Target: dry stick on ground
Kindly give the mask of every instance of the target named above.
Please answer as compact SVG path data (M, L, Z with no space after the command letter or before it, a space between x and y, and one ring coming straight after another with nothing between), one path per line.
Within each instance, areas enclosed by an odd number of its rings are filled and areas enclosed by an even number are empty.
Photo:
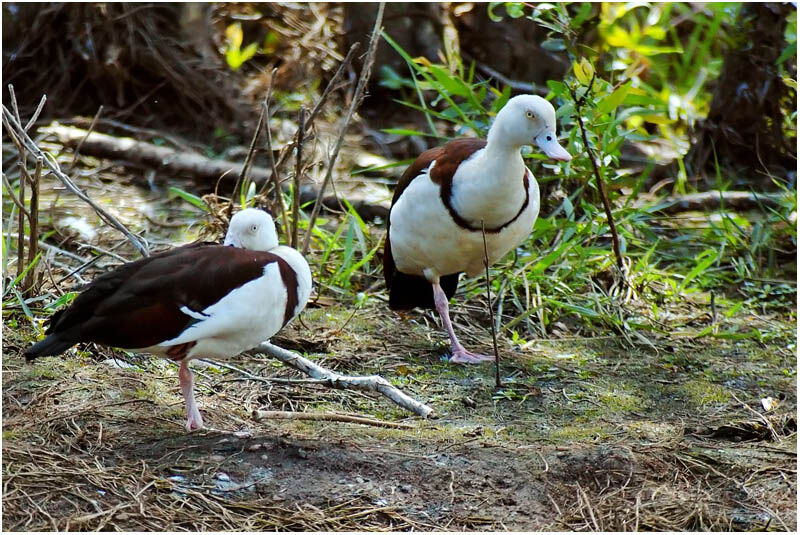
M361 43L356 42L351 47L347 55L334 74L314 108L306 121L306 130L309 130L314 120L334 88L336 84L350 63ZM281 150L277 164L273 165L273 170L280 167L283 164L290 153L290 149L294 147L294 143L287 143ZM264 195L269 185L270 181L265 181L259 193ZM273 70L271 80L274 79L277 68ZM278 188L279 181L274 187ZM293 136L296 140L297 133Z
M609 226L612 237L612 245L619 270L624 273L625 267L620 248L619 242L619 238L610 203L603 179L601 175L596 161L594 152L589 143L583 122L581 111L581 106L586 96L590 93L595 79L595 75L593 75L584 96L578 99L574 90L568 85L571 96L575 104L576 117L580 128L584 145L592 165L596 179L598 189L601 195Z
M117 137L92 131L83 148L81 153L114 160L121 160L157 170L162 174L188 176L212 185L221 179L222 188L230 188L243 167L242 163L210 159L196 153L178 151L172 148L154 145L150 143L137 141L129 137ZM40 134L51 135L64 145L73 148L84 136L87 131L76 127L55 124L39 128ZM374 204L365 200L349 199L365 220L372 211L388 213L388 206L384 207L381 203ZM267 168L252 166L248 175L255 182L265 181L272 182L272 172ZM306 193L312 200L316 198L316 186ZM291 148L295 146L293 142L285 146ZM301 191L301 202L306 197ZM290 227L286 225L288 236Z
M252 164L257 142L261 134L261 130L266 116L266 107L262 106L261 112L244 164L243 164L232 191L231 197L232 202L227 205L226 212L229 219L230 219L235 201L239 192L240 188L245 188L247 184L247 175Z
M329 421L351 423L380 427L393 428L412 429L415 427L406 423L395 422L350 415L327 412L306 413L305 412L253 410L252 417L257 421L272 419L306 420L315 421Z
M11 138L32 153L36 158L42 158L43 162L58 179L73 193L91 206L98 215L107 223L121 232L144 257L150 256L146 241L135 235L113 216L97 204L85 193L76 186L69 176L62 172L58 163L51 155L43 152L27 134L24 129L7 108L2 105L3 121Z
M302 157L304 136L305 130L306 108L302 105L299 110L296 149L296 162L294 179L293 184L292 232L291 246L298 249L298 228L300 213L300 185L302 170Z
M481 219L484 254L485 275L487 303L489 314L495 358L495 372L496 388L501 388L502 386L500 377L499 362L499 353L497 341L497 336L495 323L492 312L492 306L490 288L489 263L484 221Z
M294 352L283 349L268 342L264 342L252 351L263 353L275 358L315 379L324 379L327 385L333 388L378 392L403 408L412 412L424 418L432 417L434 412L432 408L415 400L393 386L385 379L377 375L369 376L349 376L340 374L322 367Z
M370 76L374 60L384 12L385 3L381 2L379 6L373 30L360 76L354 92L353 99L345 117L333 152L329 160L326 175L320 188L310 217L308 230L306 234L302 250L303 255L307 254L316 219L321 208L323 196L328 184L331 180L337 158L342 145L347 128L356 109L360 104L365 87Z

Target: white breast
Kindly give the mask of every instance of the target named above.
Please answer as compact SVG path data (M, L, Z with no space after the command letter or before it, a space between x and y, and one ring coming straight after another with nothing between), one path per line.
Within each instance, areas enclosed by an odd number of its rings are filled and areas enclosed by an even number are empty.
M469 277L482 273L484 253L482 233L466 230L455 223L441 200L440 189L425 172L410 183L393 207L390 216L390 238L393 256L398 270L407 274L424 275L427 269L429 275L441 276L464 271ZM529 180L529 205L516 220L498 233L486 233L490 264L496 262L509 251L524 241L531 231L539 210L539 189L535 180ZM524 201L523 195L513 211L506 221L516 215ZM520 171L518 183L521 189L522 175Z

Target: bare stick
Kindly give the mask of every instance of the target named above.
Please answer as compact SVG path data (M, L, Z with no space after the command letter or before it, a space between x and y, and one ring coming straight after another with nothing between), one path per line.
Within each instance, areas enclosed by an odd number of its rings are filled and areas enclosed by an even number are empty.
M99 216L108 224L119 230L144 257L149 256L149 251L146 242L135 235L113 216L99 206L86 194L77 187L68 175L62 172L58 163L51 155L48 159L49 154L43 152L27 134L24 129L7 108L2 105L3 121L8 131L13 132L19 138L19 142L37 158L41 157L43 162L58 179L72 192L92 207Z
M283 362L287 365L304 373L315 379L324 379L331 388L360 390L378 392L403 408L424 418L432 417L434 412L432 408L415 400L393 386L385 379L377 375L369 376L349 376L340 374L322 367L294 352L283 349L268 342L264 342L254 349L254 351L266 354Z
M618 267L624 274L625 265L623 260L619 243L619 238L610 203L603 178L600 173L595 157L594 152L589 144L581 114L581 106L585 97L578 99L572 88L568 84L568 88L575 104L576 117L579 124L584 144L593 168L598 188L600 192L612 237L612 245L615 255ZM590 94L595 77L593 75L588 87L586 94Z
M360 42L355 42L351 47L346 56L340 65L323 92L318 102L313 109L309 117L307 122L310 127L317 115L321 110L322 106L335 86L339 79L348 67L360 46Z
M235 183L231 196L232 202L228 204L227 211L228 219L232 214L232 209L238 194L240 194L240 187L245 188L247 184L247 175L252 164L257 142L261 134L261 130L265 119L266 107L262 105L262 109L246 158L239 175Z
M288 235L289 231L289 224L280 184L280 179L277 172L277 168L272 148L271 132L270 127L270 115L269 107L271 99L273 87L273 81L278 69L274 68L272 72L266 98L263 105L266 116L265 123L266 145L266 149L270 165L272 182L274 184L275 198L273 205L273 212L276 205L280 212L282 219L284 232ZM265 181L262 190L263 194L269 181Z
M489 263L484 221L481 219L484 254L485 276L486 286L487 306L488 306L495 357L495 372L496 388L501 388L502 386L500 377L499 360L499 351L497 341L496 327L492 312L492 306L490 290L490 286Z
M252 414L253 418L257 421L269 419L287 419L294 420L327 421L353 423L380 427L391 428L413 429L414 426L407 424L344 414L333 413L329 412L315 413L284 411L274 411L254 410Z
M380 33L385 4L381 2L379 7L362 70L354 92L353 99L344 120L333 152L328 163L328 168L323 183L318 192L312 211L302 250L303 255L307 254L315 222L321 208L323 196L328 184L331 180L337 157L342 145L347 128L355 110L360 104L365 87L370 75L377 47L378 38Z
M29 222L28 261L28 265L32 264L38 252L38 213L39 191L40 181L43 163L43 159L37 155L35 173L31 185L30 209L27 215ZM35 270L31 269L27 274L22 288L27 291L34 287L34 280Z
M302 155L305 127L305 122L306 108L302 105L299 110L296 149L296 162L294 180L292 218L292 239L291 244L293 248L298 248L298 226L300 214L300 182L302 171Z
M103 105L101 104L98 109L91 122L85 135L74 149L73 159L69 167L68 172L72 172L76 164L82 147L86 140L94 129L97 122L103 110Z
M21 123L21 119L19 113L19 111L14 88L13 84L8 84L8 89L10 97L10 100L14 115L19 123Z
M310 128L316 116L322 108L328 97L335 87L336 83L352 60L356 51L360 47L360 43L357 42L352 45L350 50L345 58L329 82L319 100L312 111L306 123L306 131ZM281 151L278 161L275 167L280 167L288 156L293 144L291 143L284 146ZM265 181L260 193L265 193L269 181ZM277 69L273 69L272 78L273 80ZM270 91L271 87L272 82L270 82Z
M37 120L46 102L46 95L43 95L33 115L26 125L25 129L26 133L30 128Z
M5 173L2 173L2 179L5 190L8 194L11 199L21 211L25 212L27 217L28 213L27 210L17 197Z
M24 240L25 236L25 217L26 213L23 209L18 214L18 231L17 254L18 258L17 263L17 278L21 276L25 264L24 260L25 256L24 254L25 246ZM27 170L25 167L25 153L20 153L20 157L19 166L20 170L19 187L19 200L23 207L25 203L25 189Z

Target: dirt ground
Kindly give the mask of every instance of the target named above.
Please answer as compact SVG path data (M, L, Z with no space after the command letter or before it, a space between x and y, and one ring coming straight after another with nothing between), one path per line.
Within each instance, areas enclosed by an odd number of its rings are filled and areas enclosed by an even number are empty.
M382 397L284 381L300 375L263 355L242 356L230 362L272 382L253 382L237 372L212 366L198 366L198 401L209 429L186 434L175 366L163 360L118 352L115 360L87 345L61 358L41 359L27 366L19 354L31 336L24 330L4 329L3 390L3 524L5 530L636 530L796 530L796 361L792 350L793 326L787 323L771 342L654 338L632 344L619 337L535 341L523 349L501 339L503 389L495 389L493 365L455 366L444 361L445 339L430 314L392 315L377 298L355 313L342 305L313 307L273 341L286 348L304 350L318 363L343 373L383 375L404 391L435 407L438 418L421 421ZM408 424L408 428L392 429L329 421L253 420L254 409L346 413ZM464 341L478 350L491 351L486 334L461 326ZM467 324L466 307L455 305L455 325ZM779 399L778 407L765 414L760 399ZM751 317L754 326L776 319Z

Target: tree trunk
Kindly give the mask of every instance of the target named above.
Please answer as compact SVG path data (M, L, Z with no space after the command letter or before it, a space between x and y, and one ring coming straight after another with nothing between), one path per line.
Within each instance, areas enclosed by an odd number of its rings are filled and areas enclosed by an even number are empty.
M781 80L777 60L785 47L784 32L787 22L787 15L795 9L789 4L767 3L744 3L737 19L744 32L741 41L725 55L722 71L716 85L707 119L698 122L686 161L688 174L706 177L709 187L715 183L717 161L728 181L733 175L735 183L758 187L771 185L770 174L787 181L787 172L796 168L796 139L787 139L784 130L784 116L796 107L796 93Z

